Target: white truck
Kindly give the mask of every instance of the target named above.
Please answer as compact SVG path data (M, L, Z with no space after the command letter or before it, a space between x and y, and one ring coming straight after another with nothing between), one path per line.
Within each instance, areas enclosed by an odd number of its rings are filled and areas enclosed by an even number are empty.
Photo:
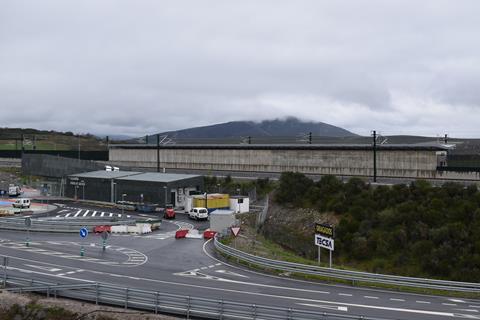
M190 210L188 214L190 219L200 220L201 219L207 220L208 218L208 211L206 208L196 207Z
M26 208L30 208L31 202L31 200L27 198L20 198L18 199L11 205L15 208L25 209Z
M11 184L9 187L8 191L8 195L11 197L16 197L20 195L21 194L21 190L19 186L16 186Z

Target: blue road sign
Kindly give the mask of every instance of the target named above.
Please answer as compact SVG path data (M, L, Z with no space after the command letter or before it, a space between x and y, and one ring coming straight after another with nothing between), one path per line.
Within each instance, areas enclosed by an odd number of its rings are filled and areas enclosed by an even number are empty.
M82 238L86 238L88 235L88 229L84 227L80 229L80 237Z

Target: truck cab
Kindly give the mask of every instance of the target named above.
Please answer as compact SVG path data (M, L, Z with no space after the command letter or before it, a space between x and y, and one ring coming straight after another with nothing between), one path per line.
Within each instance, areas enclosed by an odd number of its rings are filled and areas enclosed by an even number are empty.
M167 219L174 219L175 217L175 212L172 204L167 204L165 207L164 214L164 218Z
M19 186L11 185L10 185L8 189L8 195L11 197L16 197L20 195L21 194L21 190Z

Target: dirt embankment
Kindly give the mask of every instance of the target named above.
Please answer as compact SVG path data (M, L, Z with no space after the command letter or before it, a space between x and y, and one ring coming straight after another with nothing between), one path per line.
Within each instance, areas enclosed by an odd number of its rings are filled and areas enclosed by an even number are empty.
M325 223L336 225L339 219L332 213L321 213L313 209L289 208L277 205L272 201L269 206L267 217L261 231L265 237L279 244L285 248L289 249L308 259L315 259L317 253L317 249L314 245L314 230L316 222Z
M174 320L179 318L169 316L152 314L134 310L108 307L66 299L62 299L46 298L40 295L28 294L14 294L7 292L0 292L0 319L5 320L101 320L136 320L140 319L145 320Z

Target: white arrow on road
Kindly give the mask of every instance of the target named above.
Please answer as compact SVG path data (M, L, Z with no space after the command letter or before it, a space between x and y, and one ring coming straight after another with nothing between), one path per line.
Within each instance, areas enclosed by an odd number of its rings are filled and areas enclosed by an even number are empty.
M26 266L42 270L52 272L57 272L63 270L58 268L53 268L45 266L34 265L24 264Z

